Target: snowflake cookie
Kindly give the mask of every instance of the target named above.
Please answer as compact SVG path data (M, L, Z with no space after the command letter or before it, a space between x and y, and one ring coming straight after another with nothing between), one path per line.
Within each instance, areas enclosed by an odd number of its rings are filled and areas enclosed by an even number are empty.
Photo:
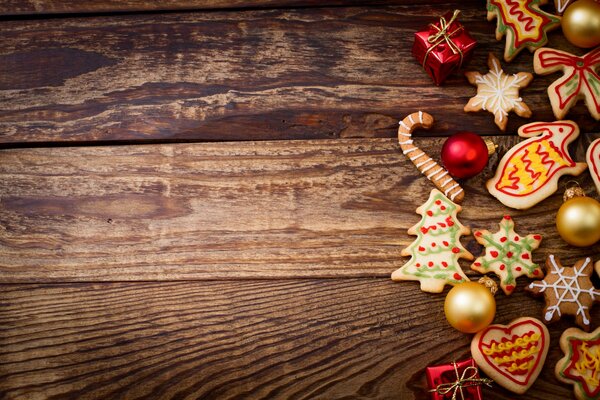
M543 280L532 282L526 289L535 295L543 294L546 302L544 322L549 323L559 320L563 314L575 316L576 323L588 332L591 325L589 310L595 301L600 300L600 292L595 289L591 282L590 277L593 271L592 261L589 257L578 261L572 268L566 268L561 265L559 260L555 259L554 255L549 255L546 261L548 273Z
M569 328L563 332L560 338L560 347L565 356L556 363L555 374L558 379L565 383L574 385L574 389L575 397L579 400L585 400L598 399L600 396L600 327L590 333L586 333L577 328Z
M580 99L584 99L586 105L593 118L600 121L600 77L597 72L600 67L600 47L599 47L580 57L567 52L548 48L539 48L534 55L534 70L537 74L545 75L562 70L563 76L551 84L547 91L555 117L560 120L564 118L570 110Z
M519 89L527 87L533 78L532 73L521 72L511 75L506 74L502 69L499 61L491 52L488 57L488 65L490 70L487 74L483 75L476 71L469 71L464 74L472 85L477 86L477 92L476 96L472 97L464 108L465 112L473 112L482 110L486 110L495 115L494 120L497 126L504 132L508 121L508 112L513 111L519 116L527 118L531 116L532 112L519 95Z
M499 224L500 230L494 233L484 230L475 231L474 235L477 242L485 247L485 254L475 260L470 268L483 274L493 271L500 279L500 285L506 295L510 295L516 287L516 278L525 275L530 278L536 277L541 278L543 274L539 266L532 261L532 251L538 248L543 237L538 234L531 234L524 237L518 235L514 230L514 222L510 216L505 216Z
M470 230L459 222L457 215L462 209L459 205L452 202L437 189L433 189L427 201L415 211L422 216L421 221L408 230L409 235L417 235L417 239L401 252L401 256L411 256L410 260L391 275L393 281L411 280L420 281L421 291L436 293L442 292L446 284L454 285L469 280L462 270L458 262L458 258L473 259L473 255L464 248L459 240L462 235L468 235Z
M533 52L534 50L543 46L548 42L547 32L559 27L561 23L560 17L553 15L541 10L539 6L547 3L547 0L487 0L487 19L490 21L497 17L496 39L500 41L506 33L506 43L504 55L505 61L510 62L521 51L525 48Z

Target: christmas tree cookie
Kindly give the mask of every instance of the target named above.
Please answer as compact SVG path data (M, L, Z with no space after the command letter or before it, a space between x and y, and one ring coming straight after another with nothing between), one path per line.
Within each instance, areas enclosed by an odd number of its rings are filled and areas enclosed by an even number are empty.
M401 252L402 256L411 256L410 260L392 274L392 279L396 281L407 280L420 280L421 290L432 293L441 293L446 284L454 285L469 280L462 270L458 261L460 257L471 260L475 257L462 246L459 239L463 235L468 235L470 230L459 222L457 215L463 208L448 199L438 189L433 189L427 201L415 211L422 216L421 221L408 230L409 235L416 235L417 239Z
M539 266L532 261L532 251L538 248L542 239L541 235L531 234L524 237L518 235L514 230L514 222L510 216L505 216L499 224L500 229L495 234L485 230L475 231L474 235L477 242L485 246L485 254L475 260L470 268L483 274L491 272L495 273L500 279L500 285L506 295L510 295L516 286L516 278L523 275L531 278L535 277L541 278L543 274Z
M534 50L543 46L548 42L547 32L559 27L561 23L561 18L541 10L540 5L546 4L548 0L487 0L487 19L490 21L497 17L496 39L500 41L506 33L506 43L504 55L505 61L510 62L521 51L525 48L533 52Z

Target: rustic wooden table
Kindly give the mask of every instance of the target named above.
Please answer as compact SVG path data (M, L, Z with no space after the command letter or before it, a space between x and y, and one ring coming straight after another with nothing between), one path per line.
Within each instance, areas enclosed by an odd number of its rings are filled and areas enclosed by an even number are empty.
M451 77L443 87L435 87L410 55L413 33L444 12L461 7L461 20L480 44L469 68L484 72L488 51L500 55L505 44L494 39L495 23L485 21L485 6L479 1L370 2L331 0L219 0L129 1L0 0L0 237L0 398L5 399L301 399L427 399L424 367L467 357L471 336L457 332L444 322L443 295L423 294L415 282L392 283L390 273L405 262L399 251L413 240L405 231L420 219L413 211L427 198L431 185L399 151L395 136L398 119L421 108L436 117L434 130L418 132L420 146L437 158L443 137L463 129L493 136L501 154L518 140L513 133L527 120L511 115L506 136L500 136L489 113L464 114L461 109L475 90L461 74ZM489 195L482 184L492 174L499 158L495 156L483 174L467 182L462 221L466 226L495 229L504 213L514 216L519 232L544 234L543 244L533 258L542 264L547 254L558 254L567 266L584 256L599 257L600 245L580 250L567 246L557 235L553 222L568 177L561 180L559 192L526 212L507 209ZM560 355L558 336L574 322L568 319L551 326L551 350L540 378L522 399L570 399L572 390L555 379L553 369ZM524 277L513 296L499 295L496 322L505 323L519 316L541 316L543 302L523 293ZM558 76L538 77L521 93L534 112L534 120L553 121L545 89ZM569 115L585 132L572 148L577 160L583 160L585 147L600 134L600 126L580 103ZM526 52L504 68L509 72L532 71L532 55ZM487 399L513 399L512 394L496 386L483 391ZM556 31L550 35L551 45L581 54ZM482 249L470 235L462 241L476 256ZM576 180L598 199L587 173ZM598 325L600 309L592 313Z

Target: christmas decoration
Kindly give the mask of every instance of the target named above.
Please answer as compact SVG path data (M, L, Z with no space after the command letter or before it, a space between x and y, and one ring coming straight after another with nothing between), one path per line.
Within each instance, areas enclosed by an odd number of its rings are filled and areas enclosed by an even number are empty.
M463 360L449 364L431 366L426 368L426 373L429 390L432 400L456 399L473 400L481 400L482 396L481 391L481 385L491 386L492 380L485 378L480 378L478 369L473 359Z
M427 201L415 211L422 216L421 221L408 230L409 235L417 235L417 239L401 252L401 256L411 256L410 260L392 274L392 279L396 281L407 280L420 280L421 290L427 292L438 293L443 291L444 285L449 284L454 285L468 280L458 262L458 258L473 259L473 255L466 250L460 242L460 236L469 234L470 230L459 222L457 214L463 208L447 199L438 189L433 189Z
M598 194L600 194L600 137L591 143L588 148L586 152L586 160L590 173L592 176Z
M520 394L525 393L537 378L543 366L549 349L550 337L548 330L541 321L534 318L526 317L513 320L507 325L491 325L476 334L471 343L471 353L477 364L482 370L498 384L515 393Z
M470 132L459 132L449 137L444 143L442 147L441 154L442 163L451 175L457 178L469 178L476 175L484 169L487 164L489 155L494 154L496 146L490 141L485 141L477 134Z
M500 285L506 295L510 295L516 286L516 278L523 275L531 278L535 277L541 278L543 273L539 266L532 261L532 251L538 248L543 238L538 234L531 234L524 237L518 235L514 230L514 222L510 216L505 216L499 224L500 230L493 234L486 230L479 230L474 232L475 239L486 248L484 255L476 259L470 268L483 274L493 272L500 277Z
M470 61L476 42L469 34L463 26L458 22L457 18L460 11L456 9L453 14L448 13L441 17L437 23L431 24L425 29L416 33L412 52L414 56L432 78L435 84L439 85L453 72Z
M600 77L596 71L600 66L600 46L580 58L567 52L548 48L542 48L537 50L534 55L534 70L537 74L546 75L561 70L563 71L563 76L548 87L548 94L554 114L557 119L563 119L569 111L580 99L584 99L590 113L596 120L600 120Z
M546 33L560 26L560 17L553 15L541 10L539 6L547 3L547 0L487 0L487 19L490 21L497 17L496 39L500 41L506 33L506 43L504 55L505 61L509 62L521 51L525 48L531 51L543 46L548 42Z
M505 74L501 67L498 59L491 52L488 57L488 65L490 70L487 74L483 75L476 71L471 71L464 73L471 84L477 86L477 95L469 99L469 101L463 111L470 112L486 110L493 114L496 125L504 132L508 121L508 112L513 111L519 116L527 118L531 116L531 111L519 95L519 89L528 86L533 78L532 74L524 72L520 72L517 74L509 75Z
M453 202L460 203L464 196L464 192L460 185L451 178L446 170L440 166L430 157L416 146L414 144L412 138L412 131L417 128L430 128L433 124L433 117L429 114L419 111L411 114L399 122L398 138L401 149L419 170L423 174L440 190Z
M480 283L471 281L467 281L459 284L452 288L448 293L445 300L444 309L445 315L447 320L451 326L460 331L466 333L474 333L479 331L488 326L494 319L496 308L496 303L493 295L488 288Z
M554 2L557 13L562 15L567 7L574 1L572 0L554 0Z
M579 130L578 125L571 121L558 121L553 123L539 122L527 124L520 127L518 131L519 136L529 138L511 148L503 157L493 178L487 181L486 186L489 192L505 205L518 209L526 209L536 204L557 191L558 179L565 174L580 175L587 167L585 163L575 163L571 158L568 152L568 145L579 136Z
M600 239L600 203L591 197L587 197L581 188L577 187L567 189L563 198L564 202L559 209L556 218L556 223L557 229L561 237L568 243L574 246L583 247L591 246Z
M549 323L559 320L563 314L574 315L576 319L576 323L587 331L591 326L589 310L593 304L600 297L600 292L595 289L590 280L593 270L593 266L589 257L578 261L572 268L566 268L561 265L559 260L555 259L554 255L549 255L546 262L548 273L543 280L532 282L526 289L535 295L539 295L543 293L546 304L544 318L544 322Z
M578 0L566 8L562 20L562 27L565 37L573 44L579 47L586 48L591 48L600 45L600 2L593 0Z
M586 333L576 328L569 328L562 333L560 340L560 347L565 356L556 363L555 374L558 379L565 383L574 385L574 389L575 397L580 400L588 400L600 398L600 327L590 333Z

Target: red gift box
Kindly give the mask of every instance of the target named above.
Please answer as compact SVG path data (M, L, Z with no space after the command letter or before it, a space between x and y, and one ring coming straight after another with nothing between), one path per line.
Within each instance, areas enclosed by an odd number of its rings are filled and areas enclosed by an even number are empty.
M415 39L412 51L414 56L432 78L436 85L440 85L451 73L468 63L471 58L476 42L462 25L456 20L460 10L456 10L453 14L449 12L442 16L437 23L431 24L425 29L415 33Z
M426 370L427 379L430 390L432 400L456 399L459 400L481 400L482 396L481 389L482 384L490 385L491 380L480 378L478 369L473 359L469 359L464 361L454 362L449 364L427 367Z

